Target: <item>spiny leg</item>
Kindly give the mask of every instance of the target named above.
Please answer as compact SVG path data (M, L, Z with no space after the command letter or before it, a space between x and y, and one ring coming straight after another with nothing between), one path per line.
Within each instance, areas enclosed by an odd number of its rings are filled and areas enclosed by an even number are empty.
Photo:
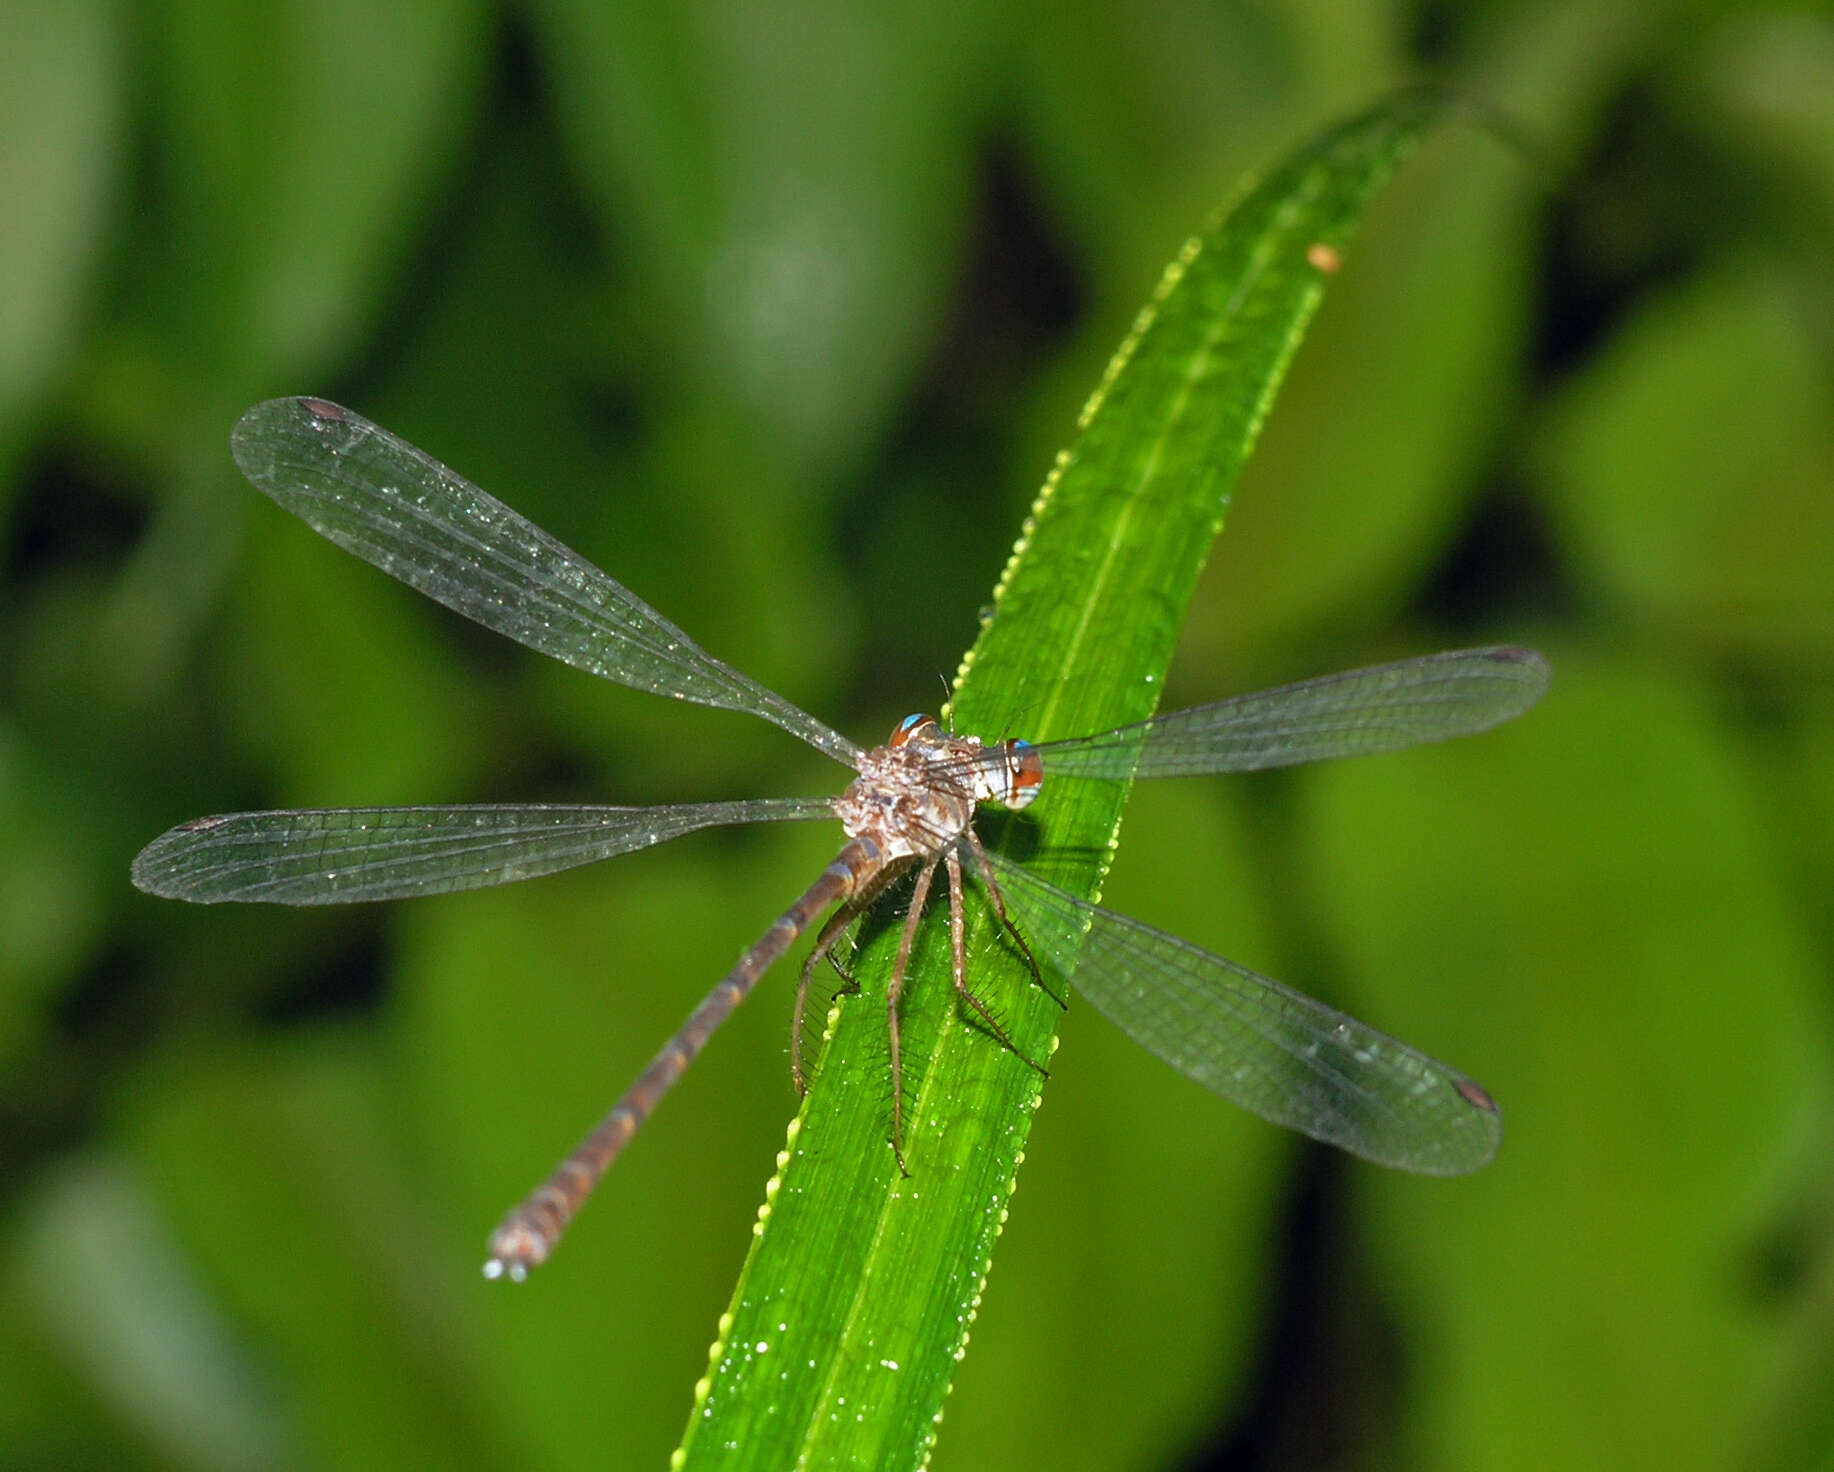
M835 948L831 947L826 954L826 958L831 968L842 982L839 992L847 994L857 993L860 988L854 974L839 958Z
M844 982L835 994L858 992L858 982L834 961L832 948L839 936L861 913L862 905L851 901L835 911L824 925L812 949L802 964L793 1005L792 1020L791 1060L793 1083L798 1096L806 1095L808 1082L802 1059L802 1047L807 1003L813 970L826 956Z
M894 1154L901 1174L908 1177L902 1150L902 1088L899 1004L909 958L914 945L915 936L936 866L936 859L929 858L917 875L887 992L887 1017L892 1093Z
M1061 1008L1067 1010L1067 1001L1046 984L1033 954L1022 933L1008 915L1003 896L978 835L970 829L963 836L975 858L979 873L997 918L1026 961L1035 984Z
M958 996L978 1014L986 1027L1005 1048L1031 1067L1042 1077L1048 1078L1048 1070L1019 1049L1005 1028L983 1000L968 985L966 979L964 907L961 861L958 848L952 846L945 855L949 895L953 982Z
M903 861L892 861L863 876L854 891L824 924L810 953L802 965L793 1006L791 1052L793 1083L799 1097L807 1093L807 1077L802 1065L802 1047L807 1000L813 969L825 955L844 982L835 995L859 992L859 983L833 957L833 946L843 931L875 903L894 877L908 865Z

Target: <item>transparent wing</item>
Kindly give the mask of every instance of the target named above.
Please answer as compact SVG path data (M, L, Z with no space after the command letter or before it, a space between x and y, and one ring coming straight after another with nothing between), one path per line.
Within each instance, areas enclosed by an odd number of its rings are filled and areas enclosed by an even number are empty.
M1479 732L1524 713L1544 694L1550 680L1550 668L1539 653L1511 645L1450 652L1337 674L1189 708L1099 734L1038 745L1047 783L1055 776L1120 779L1243 772L1392 750Z
M1048 959L1093 1006L1137 1042L1187 1076L1257 1115L1383 1165L1434 1175L1462 1175L1491 1161L1501 1141L1501 1120L1491 1096L1457 1071L1343 1014L1235 963L1108 910L1091 905L990 852L1009 913L1041 962Z
M245 412L231 435L232 454L250 483L336 544L455 611L536 650L609 680L669 697L760 715L849 766L861 754L853 743L763 686L711 656L666 618L588 561L482 490L402 439L338 405L310 397L268 401Z
M446 806L249 812L202 818L177 826L150 843L133 861L134 884L153 895L196 902L253 901L309 905L385 900L478 888L544 875L647 847L701 828L758 821L833 818L832 804L820 799L763 800L634 808L593 806Z

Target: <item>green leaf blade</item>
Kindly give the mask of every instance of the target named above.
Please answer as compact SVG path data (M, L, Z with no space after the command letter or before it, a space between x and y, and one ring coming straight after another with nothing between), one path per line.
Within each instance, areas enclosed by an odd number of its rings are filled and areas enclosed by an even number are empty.
M900 1005L908 1177L900 1176L891 1149L885 998L898 927L888 923L866 936L853 966L863 991L836 1009L826 1055L768 1191L757 1234L675 1463L680 1467L916 1467L928 1457L956 1361L964 1352L1043 1081L1025 1058L1048 1062L1057 1007L1034 983L984 905L970 899L967 943L974 988L994 1007L1025 1059L1003 1048L960 1007L951 987L947 926L939 909L923 924ZM1240 197L1180 253L1081 417L1080 437L1049 477L996 592L994 615L961 668L950 715L956 729L993 739L1015 731L1040 741L1102 729L1151 715L1191 595L1243 464L1338 256L1370 200L1443 109L1435 97L1407 93L1325 134ZM1126 794L1120 784L1081 783L1068 795L1047 788L1022 824L986 826L990 841L1047 855L1049 878L1093 898L1106 871Z

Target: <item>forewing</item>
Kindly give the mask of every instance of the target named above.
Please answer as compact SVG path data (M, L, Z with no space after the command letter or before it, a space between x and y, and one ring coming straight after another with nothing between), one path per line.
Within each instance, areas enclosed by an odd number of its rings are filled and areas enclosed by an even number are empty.
M491 629L601 678L674 698L751 713L777 724L849 766L860 753L854 744L781 697L706 652L674 624L605 573L500 501L401 438L338 405L310 397L271 400L246 411L231 434L232 454L253 485L328 539L433 599Z
M1389 751L1480 732L1524 713L1544 694L1551 676L1546 660L1534 651L1511 645L1444 653L1340 673L1173 712L1115 730L1038 746L1047 785L1056 776L1120 779L1244 772Z
M248 901L311 905L387 900L485 887L545 875L653 845L697 829L735 823L833 817L829 802L812 798L647 807L559 806L471 806L364 808L247 812L196 819L173 828L142 849L131 869L136 886L154 895L197 902Z

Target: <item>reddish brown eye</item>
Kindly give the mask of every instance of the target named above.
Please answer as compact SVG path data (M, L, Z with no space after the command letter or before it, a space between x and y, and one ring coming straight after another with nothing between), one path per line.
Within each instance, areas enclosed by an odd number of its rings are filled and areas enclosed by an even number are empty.
M1008 793L1006 805L1013 808L1023 808L1035 798L1041 786L1043 775L1042 761L1036 749L1029 742L1014 739L1004 743Z

